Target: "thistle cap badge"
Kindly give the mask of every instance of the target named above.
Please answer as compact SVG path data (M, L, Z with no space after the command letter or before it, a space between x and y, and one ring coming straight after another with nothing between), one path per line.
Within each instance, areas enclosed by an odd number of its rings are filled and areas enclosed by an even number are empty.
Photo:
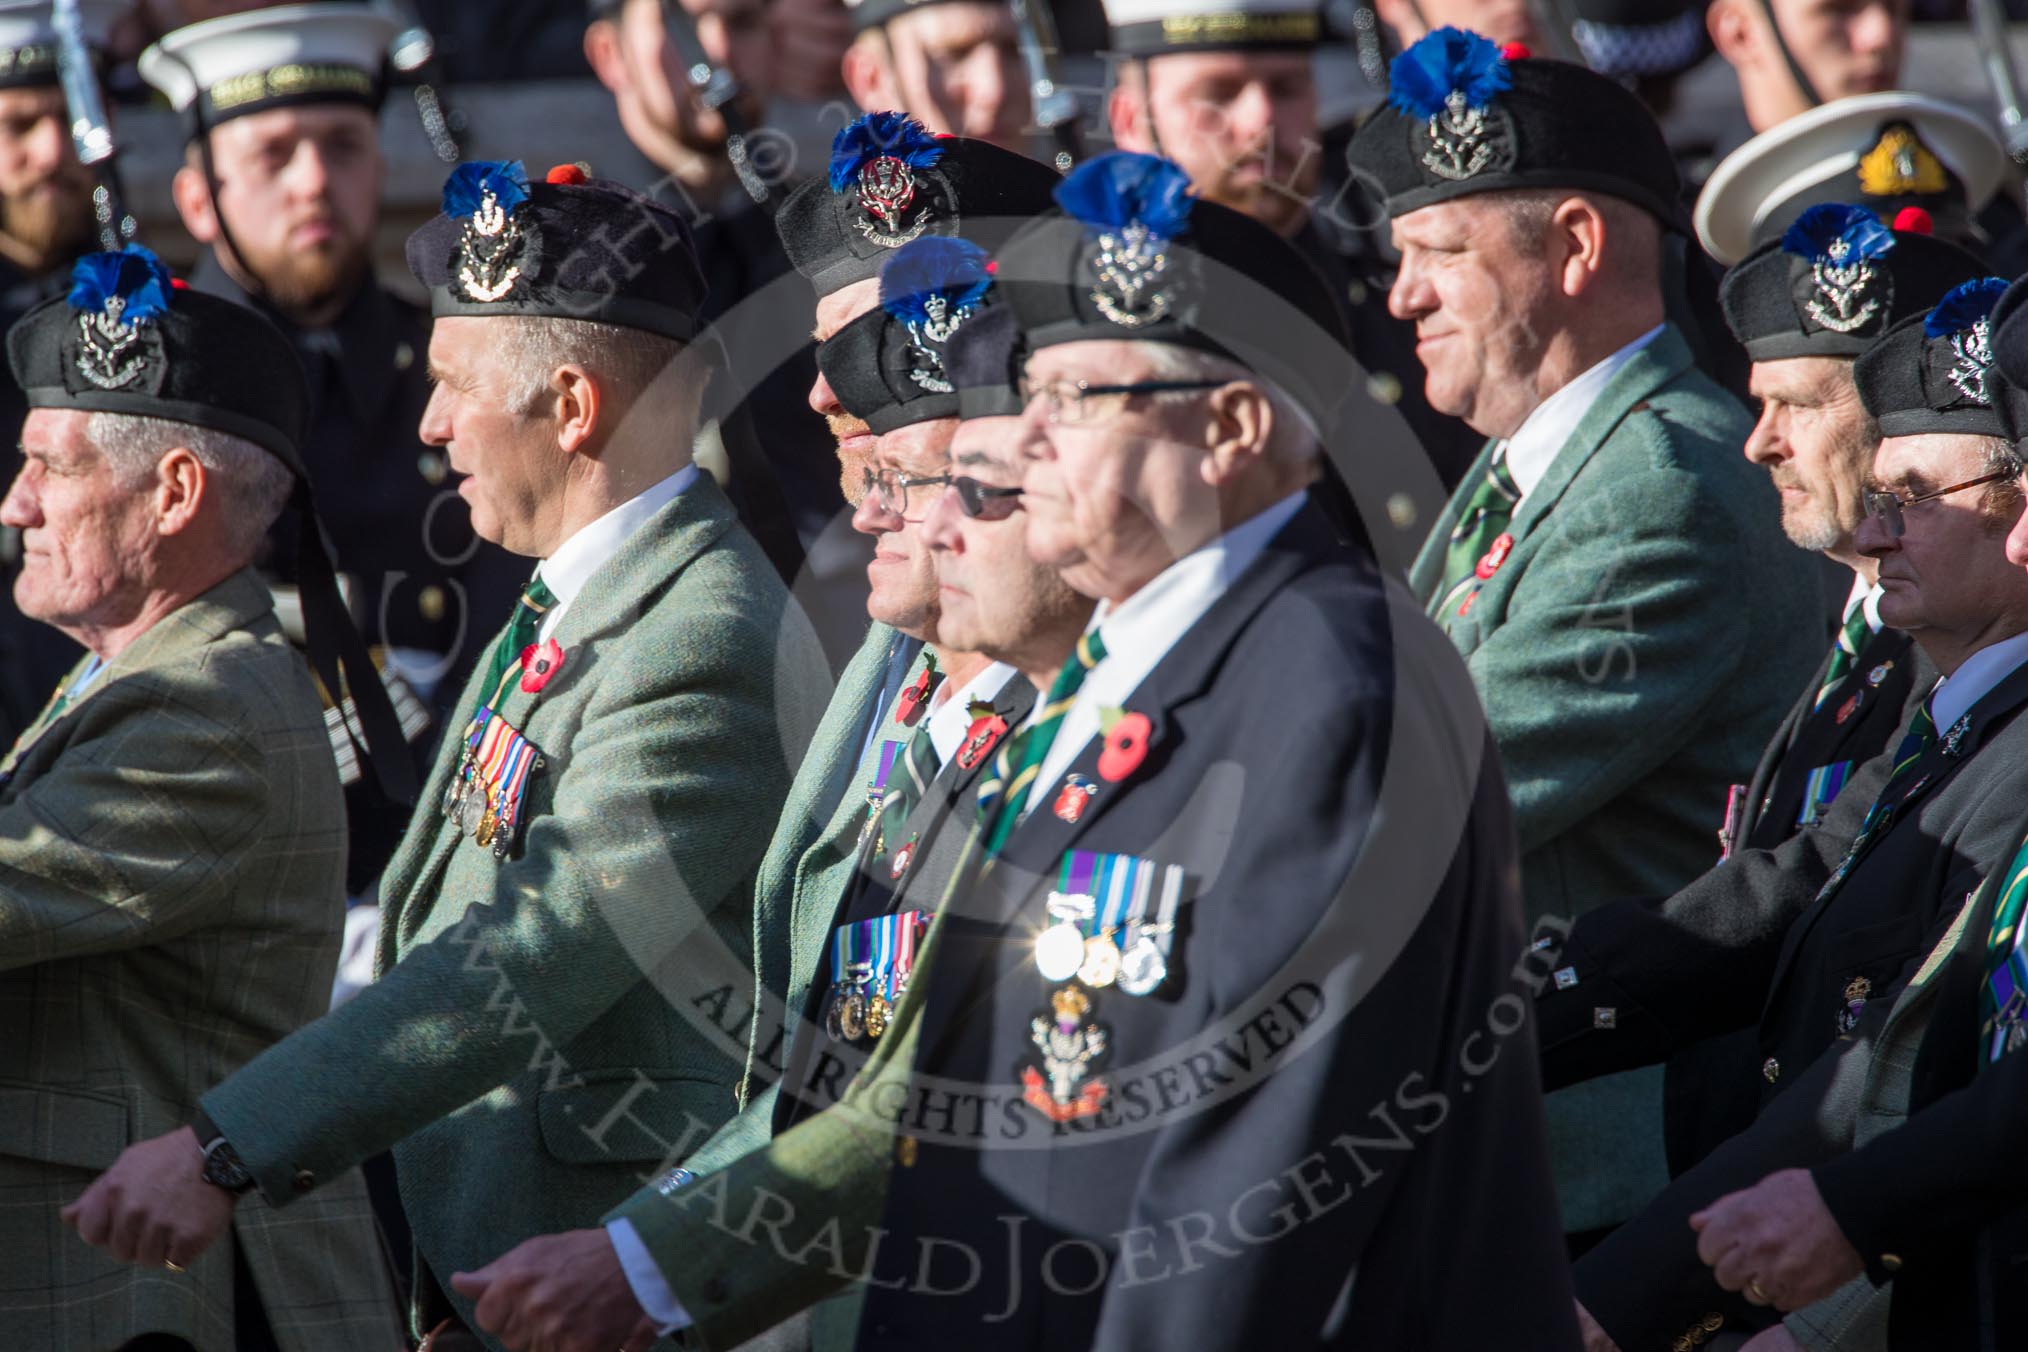
M1892 306L1892 273L1876 262L1895 249L1895 236L1871 211L1857 205L1821 204L1807 209L1784 234L1782 244L1784 251L1808 263L1807 282L1798 281L1795 300L1806 323L1838 334L1852 334L1887 318Z
M143 385L156 389L166 371L166 358L154 320L167 310L174 287L166 267L156 255L139 245L129 244L123 251L93 253L78 259L73 267L73 285L67 301L76 314L76 333L69 346L72 369L88 384L104 391L120 391Z
M842 129L834 139L828 176L833 193L854 192L860 215L853 223L864 238L882 248L897 249L923 234L931 215L918 204L921 179L943 156L943 147L920 123L900 112L883 111L865 114Z
M534 272L540 244L538 232L520 209L529 197L528 179L522 162L473 161L458 165L444 184L442 208L446 216L465 222L458 241L454 270L455 289L472 302L489 303L505 299Z
M1083 226L1087 237L1086 264L1095 282L1087 295L1103 317L1122 328L1140 329L1168 317L1177 306L1178 265L1168 246L1188 229L1194 202L1187 174L1172 162L1152 155L1113 151L1092 159L1072 172L1053 192L1060 207Z
M1961 402L1981 406L1992 406L1988 380L1993 364L1989 330L1991 311L2008 284L2002 279L1989 277L1963 283L1946 294L1923 321L1929 352L1942 359L1935 362Z
M1503 148L1510 142L1505 119L1494 103L1495 96L1512 87L1512 75L1501 47L1480 34L1448 26L1433 31L1401 53L1390 65L1390 103L1410 119L1411 145L1425 170L1440 180L1460 183L1494 167L1503 167Z
M950 394L954 389L944 367L943 347L982 302L992 283L992 264L984 248L964 239L933 236L908 242L882 267L880 275L880 303L889 316L903 325L909 337L910 379L923 390L941 394Z

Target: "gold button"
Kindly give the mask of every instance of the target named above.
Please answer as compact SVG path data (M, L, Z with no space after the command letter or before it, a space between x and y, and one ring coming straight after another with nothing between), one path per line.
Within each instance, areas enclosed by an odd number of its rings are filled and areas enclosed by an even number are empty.
M1777 1058L1771 1057L1765 1060L1761 1068L1764 1079L1770 1083L1776 1082L1779 1078L1781 1071L1781 1067Z
M1702 1322L1702 1328L1707 1332L1716 1332L1724 1326L1725 1318L1721 1313L1713 1312L1706 1315Z
M919 1152L919 1144L916 1138L905 1135L898 1138L896 1148L896 1159L902 1167L911 1168L917 1163Z
M1903 1264L1903 1260L1896 1254L1889 1253L1881 1255L1879 1262L1882 1268L1889 1272L1898 1272Z
M314 1174L308 1170L298 1170L292 1180L295 1191L299 1193L306 1193L314 1189L317 1181Z
M424 619L431 622L437 622L443 618L446 608L446 595L442 587L432 584L421 589L418 598L418 609Z

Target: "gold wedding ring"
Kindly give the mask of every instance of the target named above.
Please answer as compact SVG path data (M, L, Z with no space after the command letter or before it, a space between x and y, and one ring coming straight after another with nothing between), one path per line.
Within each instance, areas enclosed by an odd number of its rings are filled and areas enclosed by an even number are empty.
M184 1268L176 1263L165 1259L163 1266L167 1271L180 1274L185 1272Z
M1745 1288L1745 1293L1754 1303L1765 1306L1773 1304L1772 1299L1756 1279L1749 1279Z

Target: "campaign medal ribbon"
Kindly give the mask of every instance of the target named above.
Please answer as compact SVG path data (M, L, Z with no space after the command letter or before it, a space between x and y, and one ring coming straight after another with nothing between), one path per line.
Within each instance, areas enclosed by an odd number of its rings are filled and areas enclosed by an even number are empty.
M1838 796L1849 776L1853 762L1848 760L1818 767L1810 771L1806 779L1804 794L1796 822L1797 827L1813 827L1822 821L1826 811Z
M886 788L895 765L906 744L904 739L884 740L879 750L874 779L867 786L867 813L857 840L862 847L872 834L879 819L886 795ZM876 853L882 852L876 845Z
M831 959L832 991L826 1014L826 1032L836 1041L853 1041L862 1036L878 1038L887 1030L898 1002L907 989L921 934L928 924L928 915L918 909L842 925L833 932Z

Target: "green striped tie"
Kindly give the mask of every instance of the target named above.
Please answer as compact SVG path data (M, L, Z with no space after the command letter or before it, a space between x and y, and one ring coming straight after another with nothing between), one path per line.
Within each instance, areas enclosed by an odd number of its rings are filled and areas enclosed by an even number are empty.
M1906 782L1913 768L1938 742L1938 733L1926 700L1911 720L1910 727L1897 748L1890 777L1868 812L1846 854L1820 890L1819 902L1835 893L1881 835L1892 825L1906 791Z
M978 802L987 856L996 856L1021 816L1029 792L1065 716L1087 674L1106 657L1106 650L1097 630L1086 633L1054 681L1036 717L1001 748L989 775L979 783Z
M876 857L891 854L902 842L901 831L914 809L921 801L939 771L941 763L929 730L930 718L924 717L889 776L882 798L877 823Z
M1865 605L1856 606L1838 635L1826 674L1813 703L1813 710L1821 708L1832 692L1846 677L1856 663L1861 646L1870 635L1871 629L1865 614Z
M524 590L508 625L492 654L487 678L483 686L482 707L491 707L497 703L508 673L518 665L522 651L535 641L543 616L557 599L539 573Z
M1986 938L1987 977L1980 994L1983 1048L1981 1066L1997 1059L2019 1040L2023 1011L2028 1008L2028 952L2024 952L2019 932L2024 910L2028 908L2028 843L2023 844L2007 866L2006 881Z
M1500 535L1506 531L1521 494L1506 465L1506 446L1502 446L1495 454L1482 481L1461 512L1446 549L1444 581L1435 594L1428 614L1445 624L1453 617L1464 596L1478 585L1477 567Z

